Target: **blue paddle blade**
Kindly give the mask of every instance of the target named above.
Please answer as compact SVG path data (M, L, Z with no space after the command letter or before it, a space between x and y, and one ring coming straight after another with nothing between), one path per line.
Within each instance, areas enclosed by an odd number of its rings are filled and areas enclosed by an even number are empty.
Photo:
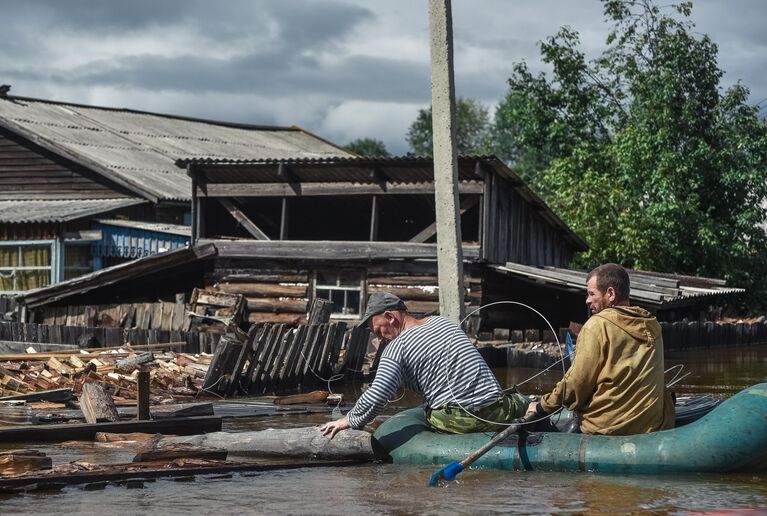
M575 350L574 343L572 339L571 333L568 331L566 335L566 339L565 352L566 355L571 355L573 354ZM574 356L571 358L574 359Z
M455 462L448 465L442 468L431 476L429 486L433 487L438 485L439 480L443 479L447 481L455 480L457 474L463 471L463 466L459 463Z

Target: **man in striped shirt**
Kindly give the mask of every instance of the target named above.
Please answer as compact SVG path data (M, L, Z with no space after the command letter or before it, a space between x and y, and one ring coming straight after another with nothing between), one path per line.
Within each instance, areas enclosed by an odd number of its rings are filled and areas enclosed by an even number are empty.
M349 428L361 429L379 414L401 385L421 395L428 422L438 430L453 433L502 430L504 425L523 414L529 402L526 398L518 394L504 395L495 377L479 353L459 327L445 317L433 316L419 319L409 314L403 301L390 293L370 295L366 312L360 324L369 326L372 332L385 344L374 380L345 417L323 425L320 430L331 438L339 431Z

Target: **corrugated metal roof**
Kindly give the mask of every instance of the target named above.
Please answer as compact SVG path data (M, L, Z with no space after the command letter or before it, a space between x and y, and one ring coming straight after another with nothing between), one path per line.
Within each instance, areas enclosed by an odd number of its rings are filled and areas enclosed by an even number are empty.
M225 159L279 159L299 157L318 158L333 156L352 156L349 153L297 127L248 126L243 124L231 124L130 110L79 105L19 97L0 98L0 125L29 138L37 143L99 172L149 198L173 200L189 200L191 196L191 181L183 171L174 166L174 161L185 158L218 160Z
M632 286L630 294L631 299L646 304L663 305L696 298L721 295L742 293L746 291L740 288L726 287L724 280L691 276L628 270ZM509 262L504 266L491 266L491 268L500 272L519 276L555 286L571 289L581 290L585 293L588 272L584 271L551 267L534 267Z
M117 209L144 203L146 199L124 198L122 199L98 199L76 200L42 200L0 201L0 222L5 223L54 222L63 222L95 215Z

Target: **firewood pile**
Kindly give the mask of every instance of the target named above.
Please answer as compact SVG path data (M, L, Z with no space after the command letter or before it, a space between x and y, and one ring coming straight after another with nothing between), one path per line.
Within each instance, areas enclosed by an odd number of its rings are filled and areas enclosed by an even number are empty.
M150 372L151 403L155 404L166 403L205 394L201 389L212 355L203 354L197 355L167 351L154 352L127 346L105 350L82 350L75 352L47 352L0 355L0 400L29 399L48 401L66 401L66 395L63 399L60 394L71 388L71 396L79 397L84 383L95 382L103 386L109 391L116 403L132 404L137 398L137 379L140 368Z

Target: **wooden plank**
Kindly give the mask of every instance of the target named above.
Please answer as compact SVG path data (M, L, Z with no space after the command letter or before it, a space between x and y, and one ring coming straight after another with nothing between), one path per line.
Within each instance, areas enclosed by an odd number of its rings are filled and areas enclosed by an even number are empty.
M218 200L235 220L254 238L257 240L270 240L270 238L255 224L239 209L227 198L219 198Z
M200 240L201 244L214 244L220 258L237 258L252 259L256 258L295 259L307 258L314 260L342 261L357 260L380 260L391 258L437 259L437 244L404 242L321 241L251 241L243 240L233 241L211 240ZM478 244L463 244L464 259L470 260L478 257Z
M192 435L205 432L220 431L222 421L220 417L203 416L199 417L164 419L152 421L126 421L89 424L53 424L18 427L0 427L0 442L62 442L72 440L94 440L96 432L125 433L135 432L186 435Z
M393 294L406 302L410 300L427 301L439 301L439 288L434 288L404 287L383 287L374 285L368 287L369 293L380 293L387 292Z
M220 283L307 283L308 279L307 273L300 274L280 273L226 273L220 277Z
M209 392L216 393L223 393L227 392L229 383L235 381L233 371L243 345L233 334L226 334L219 342L216 348L204 381L203 389Z
M244 389L249 393L253 380L253 374L258 364L263 358L263 354L265 350L266 337L270 326L266 324L259 324L251 327L248 334L251 350L247 369L240 375L240 382ZM251 333L255 334L251 337Z
M282 325L273 325L265 324L264 331L260 336L258 341L259 349L256 364L251 375L249 393L253 394L260 391L263 376L268 363L282 329Z
M333 305L332 301L315 297L312 301L310 309L307 318L307 324L311 325L324 324L329 322Z
M432 181L417 183L397 183L388 181L383 183L323 182L263 183L215 183L197 187L196 195L203 197L285 197L357 195L375 195L434 194L434 186ZM482 184L477 182L459 181L458 190L460 194L477 194L482 193Z
M245 341L241 348L238 356L231 373L231 378L226 393L227 396L233 396L241 387L241 381L248 376L243 374L243 370L248 362L253 362L254 346L254 342L259 333L259 325L253 325L249 330ZM244 384L242 387L245 388Z
M0 401L5 401L22 400L30 402L37 401L46 401L58 403L63 403L72 399L72 388L61 388L63 389L58 389L8 396L0 397Z

